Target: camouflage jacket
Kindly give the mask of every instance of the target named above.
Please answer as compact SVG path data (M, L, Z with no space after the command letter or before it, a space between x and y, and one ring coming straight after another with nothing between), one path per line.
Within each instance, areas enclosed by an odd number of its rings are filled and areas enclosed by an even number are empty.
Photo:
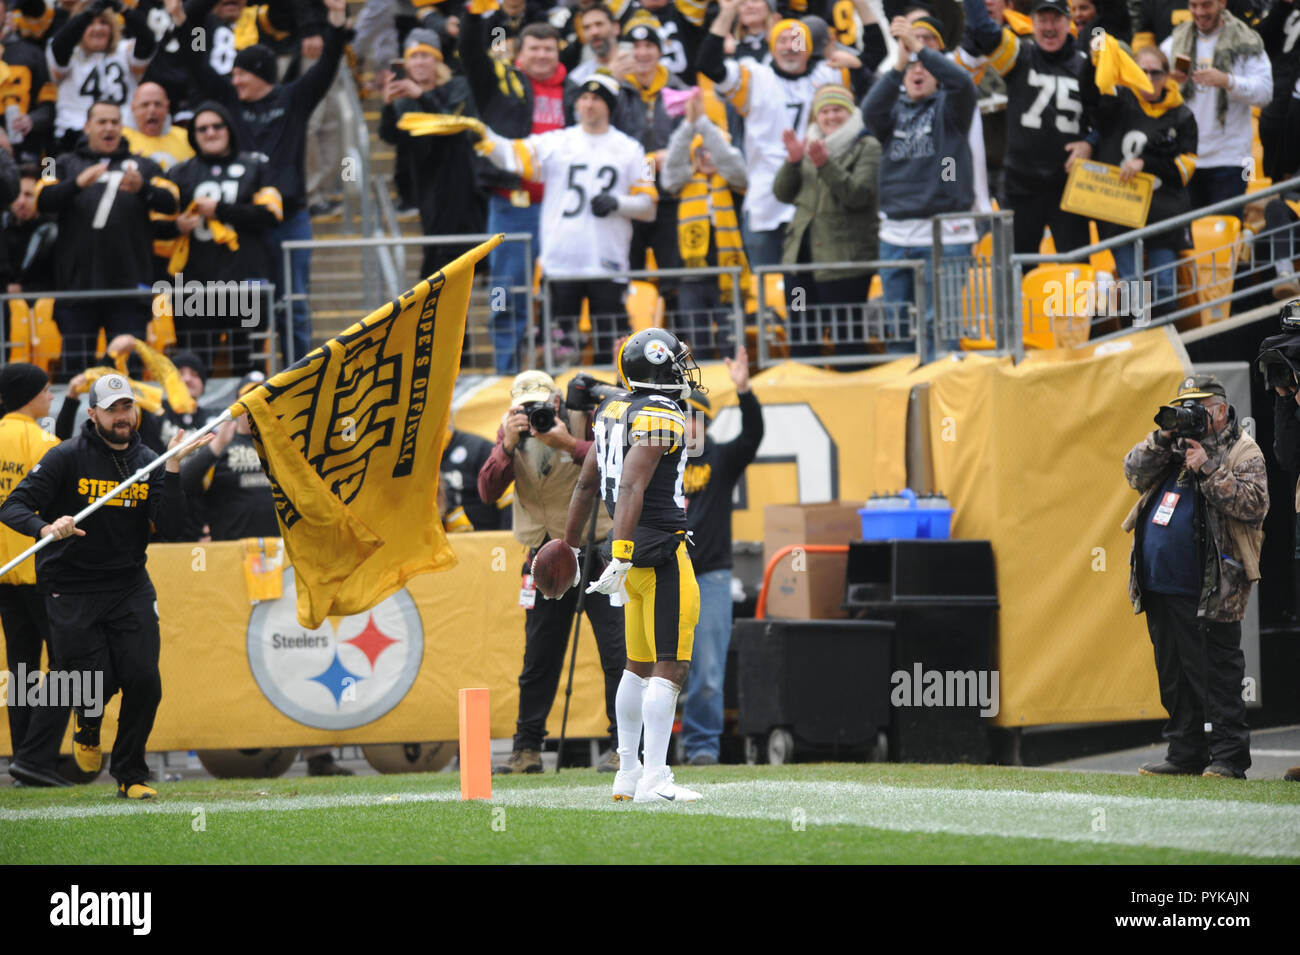
M1233 410L1225 430L1200 442L1210 458L1197 475L1197 509L1194 522L1205 564L1197 614L1218 621L1238 621L1244 616L1253 581L1259 579L1259 555L1263 537L1262 524L1269 507L1264 456L1251 436L1240 429ZM1154 430L1130 450L1124 461L1125 475L1130 485L1142 494L1122 525L1126 531L1136 531L1130 557L1129 595L1136 613L1142 612L1139 567L1143 530L1150 504L1172 471L1183 467L1183 456Z

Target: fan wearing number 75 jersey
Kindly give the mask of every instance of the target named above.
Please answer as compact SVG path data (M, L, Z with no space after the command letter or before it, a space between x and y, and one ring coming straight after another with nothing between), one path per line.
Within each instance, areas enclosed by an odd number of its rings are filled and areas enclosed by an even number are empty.
M1082 101L1080 77L1088 58L1086 37L1077 42L1071 35L1067 0L1032 0L1033 43L994 23L981 0L963 0L967 25L957 61L974 75L987 65L1004 78L1007 88L1007 146L1003 166L1004 186L1001 207L1014 211L1014 251L1018 254L1037 253L1045 224L1050 227L1056 248L1060 253L1089 244L1088 220L1058 209L1070 162L1091 158L1094 137L1090 137L1091 105Z
M586 457L571 500L565 532L565 543L577 547L581 542L585 521L598 492L612 518L612 561L587 590L624 597L627 662L615 699L620 767L613 786L613 799L641 802L689 802L700 794L676 785L666 763L677 697L687 676L699 606L699 592L686 544L686 520L683 482L687 442L683 403L698 383L698 370L688 347L665 329L647 329L625 340L616 358L621 383L631 394L608 398L598 407L593 424L595 442ZM644 769L636 757L643 727L645 731Z
M158 219L173 220L178 213L178 190L152 159L131 155L122 136L121 108L107 102L92 105L84 128L85 136L74 151L58 156L52 177L44 177L37 183L35 199L38 212L57 216L59 235L55 261L56 287L64 291L149 288L154 278L152 212ZM148 297L58 300L54 316L62 334L65 367L80 371L89 366L99 327L104 327L108 341L120 334L130 334L143 341L152 311Z

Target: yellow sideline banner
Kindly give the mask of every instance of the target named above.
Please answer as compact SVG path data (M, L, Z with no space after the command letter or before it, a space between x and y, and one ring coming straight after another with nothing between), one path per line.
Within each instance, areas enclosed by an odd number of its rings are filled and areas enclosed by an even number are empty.
M446 572L414 578L401 590L366 613L329 619L312 631L297 623L295 592L288 572L280 599L250 604L244 576L243 542L152 545L147 566L157 590L160 617L162 700L148 745L151 751L244 748L451 740L457 739L457 691L463 687L488 687L491 692L491 731L494 738L513 736L518 706L517 681L524 654L524 612L518 605L524 548L506 531L454 536L458 564ZM568 727L570 737L602 737L606 732L603 676L590 627L584 615ZM102 745L107 756L116 732L119 693L106 709ZM563 678L547 729L558 736L563 708ZM12 753L7 719L0 717L0 756ZM70 753L70 733L61 750Z
M955 505L953 537L992 540L1000 599L998 661L1001 677L1001 705L995 723L1010 726L1158 718L1162 716L1152 649L1143 618L1135 615L1127 596L1131 537L1119 527L1137 496L1123 477L1123 457L1152 427L1154 411L1172 396L1185 369L1167 331L1160 329L1070 353L1033 353L1017 367L1005 362L961 363L931 385L931 443L937 481Z

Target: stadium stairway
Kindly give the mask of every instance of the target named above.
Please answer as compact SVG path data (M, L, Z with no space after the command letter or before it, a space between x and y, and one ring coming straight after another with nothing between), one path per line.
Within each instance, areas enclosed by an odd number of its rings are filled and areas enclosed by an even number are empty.
M318 249L313 252L310 301L313 319L313 343L318 346L382 304L386 290L374 301L366 301L366 256L357 248ZM378 228L384 236L418 237L422 234L418 215L414 210L398 216L398 199L393 181L395 166L395 149L378 136L383 99L370 87L371 77L368 73L357 86L369 150L369 170L372 183L362 183L377 205L386 201L388 209L377 211ZM493 365L486 272L480 268L470 305L462 367L466 371L480 370L491 374ZM311 219L315 239L362 239L361 220L354 198L352 207ZM404 260L398 293L420 282L421 248L408 245L398 261ZM351 12L355 17L361 5L352 3Z

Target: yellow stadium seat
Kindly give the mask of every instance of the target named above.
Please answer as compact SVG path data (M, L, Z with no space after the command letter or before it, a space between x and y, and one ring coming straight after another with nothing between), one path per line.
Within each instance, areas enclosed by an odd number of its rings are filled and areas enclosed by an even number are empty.
M879 274L874 274L871 279L868 294L868 301L877 300L883 298L883 285L882 280Z
M1204 303L1231 293L1234 274L1239 253L1241 234L1241 220L1234 216L1205 216L1192 222L1193 251L1190 257L1194 268L1193 302ZM1199 321L1192 324L1207 324L1227 318L1231 311L1231 303L1225 302L1202 310Z
M1051 236L1050 229L1045 228L1043 237L1040 242L1039 250L1039 254L1044 255L1049 255L1056 254L1056 249L1053 236Z
M654 283L633 279L629 284L626 306L629 314L632 330L636 332L653 327L664 327L664 304Z
M10 328L9 334L10 350L6 360L25 362L41 367L48 375L61 354L62 338L53 317L54 299L42 298L31 304L22 299L10 299L9 304Z
M1116 276L1116 267L1112 252L1108 249L1090 255L1090 263L1094 270L1098 272L1104 271ZM1095 221L1089 220L1089 241L1091 245L1100 242L1098 227Z
M978 259L986 262L991 258L993 241L991 232L987 232L978 240L974 247L973 252L974 257Z
M963 336L958 340L963 351L991 350L996 347L989 310L991 306L991 267L981 265L969 270L967 281L962 293L962 304L964 324L965 329L978 328L979 336L974 338Z
M1038 266L1023 277L1021 295L1025 345L1032 348L1048 349L1058 347L1072 347L1088 340L1095 304L1096 275L1092 266L1081 264L1053 264Z
M766 273L764 282L765 302L766 307L775 311L783 320L786 316L784 289L784 276L779 273ZM757 305L757 287L758 275L751 274L749 278L752 299Z
M168 294L163 294L155 297L153 304L153 313L155 317L148 322L146 333L146 344L160 352L173 345L178 341L175 332L174 320Z

